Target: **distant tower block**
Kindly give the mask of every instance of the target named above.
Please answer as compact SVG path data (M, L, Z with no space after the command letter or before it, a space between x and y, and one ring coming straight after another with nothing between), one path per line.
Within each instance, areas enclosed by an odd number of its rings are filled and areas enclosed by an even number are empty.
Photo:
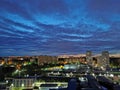
M103 51L102 54L102 59L104 68L105 67L109 66L110 61L109 60L109 52L107 51Z
M86 60L89 65L92 65L93 60L92 56L92 52L91 51L87 51L86 54Z

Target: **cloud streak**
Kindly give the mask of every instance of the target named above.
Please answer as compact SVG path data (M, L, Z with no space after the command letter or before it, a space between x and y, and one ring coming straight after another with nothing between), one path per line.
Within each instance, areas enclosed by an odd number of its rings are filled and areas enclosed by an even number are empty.
M20 55L24 56L25 55L50 55L71 54L75 54L84 53L88 50L91 50L95 52L95 53L99 53L104 50L109 50L111 54L112 53L120 53L120 47L119 49L120 43L119 39L120 37L120 7L119 5L120 1L118 0L51 0L53 1L47 0L13 0L1 0L0 7L0 47L1 53L0 51L0 56Z

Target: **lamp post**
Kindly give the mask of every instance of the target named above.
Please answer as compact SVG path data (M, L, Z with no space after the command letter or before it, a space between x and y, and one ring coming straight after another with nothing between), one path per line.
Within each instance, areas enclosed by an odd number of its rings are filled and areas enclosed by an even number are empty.
M18 72L20 78L21 74L21 71L20 70Z

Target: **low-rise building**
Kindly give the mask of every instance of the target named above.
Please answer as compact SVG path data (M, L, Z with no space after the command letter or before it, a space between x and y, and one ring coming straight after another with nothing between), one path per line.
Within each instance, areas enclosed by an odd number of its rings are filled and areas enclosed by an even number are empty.
M15 78L14 77L13 82L10 87L11 89L12 90L16 90L14 89L18 90L16 89L20 90L25 89L29 89L33 88L33 85L35 81L35 78L31 77L17 77L19 78Z

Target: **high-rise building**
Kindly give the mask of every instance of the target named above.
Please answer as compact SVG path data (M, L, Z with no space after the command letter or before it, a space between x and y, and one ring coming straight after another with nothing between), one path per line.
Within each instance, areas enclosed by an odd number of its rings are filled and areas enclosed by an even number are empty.
M105 68L109 67L109 62L110 64L109 57L109 52L107 51L103 51L101 56L99 56L97 61L98 65L98 67L100 67L104 69L107 69Z
M88 64L88 65L92 65L93 60L92 53L91 51L87 51L86 54L86 60Z
M107 51L103 51L102 53L102 57L105 67L109 66L109 62L110 64L109 59L109 52Z

